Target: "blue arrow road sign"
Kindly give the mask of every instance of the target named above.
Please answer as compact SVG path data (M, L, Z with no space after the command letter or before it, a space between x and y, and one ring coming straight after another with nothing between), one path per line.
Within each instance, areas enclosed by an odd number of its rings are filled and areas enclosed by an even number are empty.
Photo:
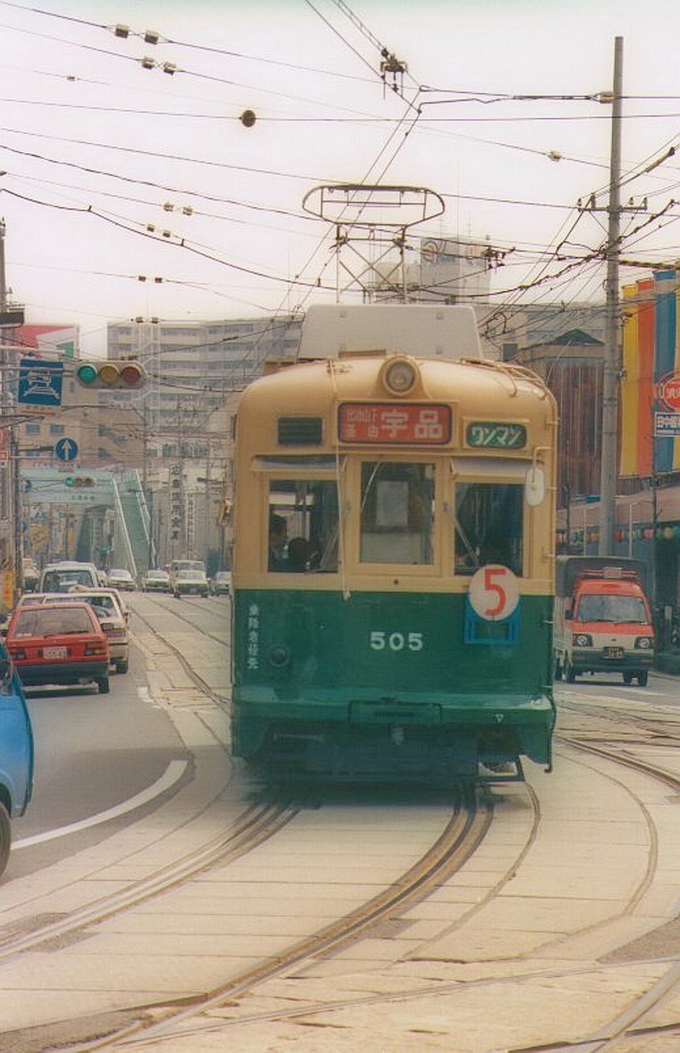
M19 364L19 375L17 397L17 405L28 406L57 407L61 405L63 374L63 362L50 361L34 358L22 358Z
M58 440L54 447L54 451L58 459L62 461L67 462L74 460L78 452L78 446L75 440L65 437Z

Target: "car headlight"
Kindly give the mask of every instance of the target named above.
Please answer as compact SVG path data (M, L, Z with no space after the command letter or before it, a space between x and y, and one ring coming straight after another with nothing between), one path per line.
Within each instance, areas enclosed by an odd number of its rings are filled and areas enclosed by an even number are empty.
M635 648L644 649L651 649L653 646L653 638L646 636L636 638L635 643Z
M592 637L588 634L582 633L578 633L575 637L574 641L577 647L592 647Z

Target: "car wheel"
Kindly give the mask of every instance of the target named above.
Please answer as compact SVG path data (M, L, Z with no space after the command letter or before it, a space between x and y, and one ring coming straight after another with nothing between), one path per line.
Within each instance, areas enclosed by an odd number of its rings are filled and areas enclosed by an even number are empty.
M127 673L128 669L128 660L122 660L116 663L116 672L119 674L123 674Z
M0 803L0 875L5 869L9 858L11 843L11 826L9 814L4 804Z
M108 676L97 679L97 681L99 692L103 694L109 693L110 689L110 684Z
M632 684L633 678L633 674L629 672L624 672L622 675L624 684L628 685Z
M641 671L637 673L637 678L638 684L641 688L647 686L648 680L648 671Z

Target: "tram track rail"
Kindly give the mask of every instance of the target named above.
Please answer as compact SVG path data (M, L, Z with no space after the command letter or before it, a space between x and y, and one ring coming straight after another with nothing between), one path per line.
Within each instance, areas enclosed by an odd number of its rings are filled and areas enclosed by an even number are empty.
M210 868L239 859L274 835L292 820L300 812L298 808L283 800L273 800L249 805L239 817L221 834L208 840L197 848L116 891L26 931L0 930L0 961L5 961L27 950L43 948L103 922L112 917L190 881Z
M651 1041L656 1037L662 1037L680 1045L680 1019L674 1023L655 1024L644 1021L668 999L677 997L680 987L680 963L673 959L668 968L652 987L631 999L630 1003L611 1020L593 1033L568 1040L509 1047L507 1053L568 1053L605 1053L609 1051L639 1048L627 1044L639 1042L643 1037ZM578 734L558 735L559 742L583 754L604 760L614 766L635 772L663 785L676 794L680 793L680 776L659 765L635 756L627 750L636 745L643 747L658 746L659 735L667 740L668 730L664 721L656 721L645 714L612 714L608 707L589 704L591 714L613 722L619 729L624 726L634 733L642 730L643 734L636 742L625 736L622 741L607 746L601 742L589 741ZM650 828L650 859L647 874L628 905L628 912L633 909L650 885L658 851L658 841L654 830ZM672 735L672 746L680 749L680 735ZM639 801L639 805L651 820L643 802Z
M350 912L309 936L205 993L175 1005L148 1007L148 1017L94 1041L66 1047L73 1053L106 1049L111 1050L157 1045L166 1039L223 1029L229 1022L211 1020L210 1015L265 982L336 954L352 942L371 934L376 928L421 900L456 873L474 853L486 836L493 817L493 802L487 791L478 788L464 791L454 805L451 817L445 829L431 847L406 871L381 892Z
M241 978L208 998L196 1002L173 1017L141 1030L137 1029L102 1043L77 1049L128 1049L160 1046L165 1038L187 1039L210 1032L228 1032L232 1029L251 1024L305 1020L330 1012L403 1001L410 993L402 987L399 992L323 1001L304 1000L295 1007L213 1020L205 1019L226 1001L237 998L265 979L282 974L306 961L301 948L299 959L282 961L279 968L265 976L264 968L260 974ZM505 1046L506 1053L607 1053L641 1047L627 1045L644 1040L651 1042L657 1037L680 1042L680 1022L656 1025L648 1018L667 1000L676 997L680 984L680 965L673 960L652 987L637 995L607 1023L588 1034L523 1045ZM606 746L583 741L576 736L561 736L561 743L581 753L636 772L661 783L676 793L680 788L680 777L648 761L621 754L619 745ZM580 966L564 969L528 970L524 977L514 977L521 982L580 975ZM653 842L648 872L641 879L625 907L628 912L633 910L649 887L656 856ZM413 987L412 997L441 996L447 989L452 993L460 991L460 981L454 983ZM471 986L505 984L507 978L485 978L471 982ZM317 953L311 952L308 958L321 957L329 951L321 947ZM535 808L540 808L540 802L533 800Z
M290 952L235 979L148 1026L138 1024L96 1043L70 1048L73 1052L99 1049L108 1050L161 1047L164 1040L181 1039L189 1040L202 1034L225 1031L250 1023L303 1020L331 1011L402 1000L409 995L402 987L398 994L382 994L335 1000L303 1001L295 1007L226 1018L209 1019L231 1001L235 1001L266 980L285 975L337 953L352 940L370 934L370 929L412 902L424 897L433 886L447 879L483 839L478 830L470 841L461 831L458 847L442 852L442 863L435 863L421 886L416 879L413 891L406 882L429 856L442 848L439 842L419 862L380 897L306 941L291 947ZM680 966L674 960L652 987L637 995L610 1021L589 1034L541 1043L505 1047L508 1053L608 1053L629 1048L627 1043L662 1036L674 1041L680 1036L680 1023L655 1025L649 1016L667 1000L676 997L680 983ZM585 755L637 773L661 783L674 792L680 791L680 777L647 760L622 754L619 746L588 742L574 736L561 735L561 744ZM648 874L643 876L625 908L632 911L649 887L655 862L655 851L652 845ZM524 980L577 975L580 969L571 967L564 970L528 970ZM413 996L441 995L448 984L413 988ZM461 817L456 814L440 840L443 844L452 834ZM484 978L471 984L493 985L504 980ZM460 983L450 985L451 992L460 990ZM534 809L540 810L540 802L533 800ZM498 886L487 897L493 898ZM652 732L646 742L654 741ZM491 822L488 814L483 822Z
M143 623L151 634L161 639L165 645L179 662L187 675L196 686L212 701L223 708L228 706L225 698L216 692L196 671L180 648L175 645L162 630L153 625L149 619L135 606L134 610L135 620ZM202 634L218 643L222 647L231 648L220 636L205 629L201 629ZM188 625L195 631L197 627L196 622L173 609L171 611L172 615ZM166 615L170 608L145 594L145 600L149 600Z
M184 622L195 630L197 626L196 622L187 617L184 612L187 608L204 614L209 612L211 608L206 608L204 600L184 596L178 609L174 604L170 606L161 602L159 597L155 594L143 593L142 595L145 601L153 604L158 610L162 610L164 614L170 613L180 621ZM229 642L225 643L224 637L207 629L201 628L201 632L207 637L220 645L230 647ZM134 610L135 616L149 625L148 619L143 616L135 605ZM209 600L210 604L220 602L219 598L212 596ZM154 628L154 634L163 636L163 634ZM165 598L171 598L165 594Z

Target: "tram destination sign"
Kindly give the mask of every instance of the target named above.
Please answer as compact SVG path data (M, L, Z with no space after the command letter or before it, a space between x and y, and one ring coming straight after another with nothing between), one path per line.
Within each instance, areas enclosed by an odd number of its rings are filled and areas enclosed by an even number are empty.
M339 440L346 443L366 444L415 445L425 446L442 445L450 442L452 429L452 414L450 405L425 403L364 402L349 402L338 405L338 432Z
M487 422L472 422L467 425L466 434L467 443L470 447L481 448L510 449L521 449L526 446L527 436L526 428L523 424L515 423Z

